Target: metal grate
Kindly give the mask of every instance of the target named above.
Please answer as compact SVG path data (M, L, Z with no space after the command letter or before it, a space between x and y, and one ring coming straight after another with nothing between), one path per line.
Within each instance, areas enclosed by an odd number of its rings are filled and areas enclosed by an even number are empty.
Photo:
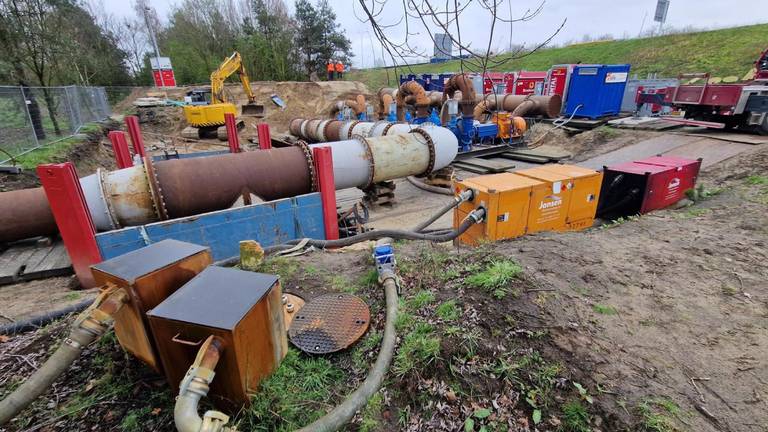
M328 294L316 298L307 303L297 314L289 328L289 336L292 343L304 352L315 354L325 354L343 350L359 339L367 330L370 320L370 312L366 303L358 297L348 294Z

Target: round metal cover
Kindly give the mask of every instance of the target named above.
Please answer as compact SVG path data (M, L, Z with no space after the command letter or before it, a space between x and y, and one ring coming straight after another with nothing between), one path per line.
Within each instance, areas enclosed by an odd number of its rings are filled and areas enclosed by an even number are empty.
M368 305L361 298L348 294L328 294L313 299L303 306L294 318L289 328L289 336L292 343L304 352L315 354L324 354L343 350L359 339L367 330L370 320L370 313Z

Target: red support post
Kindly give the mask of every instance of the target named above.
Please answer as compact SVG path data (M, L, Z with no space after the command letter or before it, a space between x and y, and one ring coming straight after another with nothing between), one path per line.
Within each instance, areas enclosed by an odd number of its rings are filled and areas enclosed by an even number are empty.
M334 176L333 170L332 149L329 147L317 147L313 149L313 156L314 166L321 196L325 235L327 240L334 240L339 239L338 218L337 213Z
M58 164L45 164L37 167L37 172L48 200L53 215L76 274L83 288L91 288L96 285L89 266L102 261L100 253L95 236L96 232L74 165L70 162Z
M230 153L238 153L241 151L239 141L237 127L235 118L234 114L229 113L225 113L225 123L227 131L227 138L230 150Z
M268 123L259 123L257 127L258 140L260 149L265 150L272 148L271 142L270 129Z
M142 158L146 157L146 153L143 138L140 130L138 118L137 116L126 116L125 121L128 133L130 136L133 145L134 153L138 155Z
M108 136L112 144L116 162L118 169L121 169L133 166L133 162L130 153L125 135L125 133L121 131L110 131Z

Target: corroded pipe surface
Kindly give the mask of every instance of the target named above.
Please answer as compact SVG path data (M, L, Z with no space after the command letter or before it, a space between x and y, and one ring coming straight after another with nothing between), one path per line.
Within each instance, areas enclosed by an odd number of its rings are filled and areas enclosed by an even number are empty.
M417 81L407 81L400 86L396 95L397 109L397 117L398 121L404 121L405 117L405 107L407 103L406 100L412 101L417 110L417 117L423 117L428 115L428 108L430 104L430 100L422 86Z
M153 164L161 190L169 218L177 218L230 207L240 197L248 193L255 195L266 201L308 193L311 189L310 173L305 155L299 146L207 157L163 161Z
M56 224L50 209L46 195L42 188L33 188L0 193L0 242L7 242L35 236L56 234L57 230Z
M531 96L507 94L501 95L492 95L487 95L474 107L473 114L475 118L479 118L485 114L493 111L500 110L511 112L513 116L540 115L552 118L556 117L560 114L562 103L562 99L560 95L542 96Z
M456 92L461 90L461 100L459 104L461 109L462 115L469 116L473 114L473 108L476 102L475 99L475 92L472 81L466 74L459 74L451 77L445 84L443 95L443 102L450 98L454 98Z

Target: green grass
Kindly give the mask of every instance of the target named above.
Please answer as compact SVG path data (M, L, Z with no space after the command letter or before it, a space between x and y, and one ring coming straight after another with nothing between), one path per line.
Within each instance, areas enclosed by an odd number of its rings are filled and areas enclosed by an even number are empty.
M419 309L430 304L436 300L433 292L425 290L422 290L410 299L409 298L407 306L411 309Z
M590 416L586 408L579 400L566 402L562 407L562 423L560 431L565 432L589 432L592 430L589 425Z
M476 287L484 289L490 292L495 298L500 299L504 298L510 291L509 284L522 273L522 267L514 261L508 260L498 260L491 262L486 269L478 273L473 274L466 279L466 284L471 287Z
M748 184L753 185L768 185L768 176L758 175L752 175L746 178L747 185Z
M500 71L520 70L545 71L555 64L580 62L586 64L593 63L604 64L627 63L632 64L632 73L644 78L649 73L657 73L662 77L675 77L680 73L710 72L714 77L736 76L741 78L751 70L756 59L768 43L768 23L710 31L671 35L649 38L608 41L575 44L565 47L544 49L517 60L511 60L490 70ZM347 79L364 82L372 90L385 85L396 85L398 74L456 72L460 70L460 61L452 61L440 64L427 64L395 69L368 69L347 74ZM495 59L500 60L508 57L501 55Z
M358 431L361 432L372 432L380 429L381 419L381 414L383 407L383 399L382 394L377 392L369 400L367 404L361 413L362 419Z
M253 398L251 407L239 415L234 422L239 430L258 431L292 431L310 423L323 415L326 409L334 405L333 396L339 393L335 387L344 382L344 373L327 358L306 356L291 348L276 372L261 383L259 390ZM340 394L347 393L341 389Z
M679 406L671 400L666 398L651 398L643 401L638 406L637 410L640 415L642 422L641 426L643 431L650 432L676 432L680 430L675 426L673 418L681 412Z
M443 303L436 308L435 312L438 317L444 321L454 321L458 319L461 315L461 310L456 304L456 300L450 300Z
M609 305L595 304L593 306L593 310L597 313L605 315L616 315L619 313L618 312L615 307Z
M392 369L392 372L397 376L401 377L406 375L413 370L417 368L423 368L431 364L438 359L438 355L440 351L440 338L435 335L433 326L427 323L419 322L414 324L412 329L404 336L401 344L397 351Z

